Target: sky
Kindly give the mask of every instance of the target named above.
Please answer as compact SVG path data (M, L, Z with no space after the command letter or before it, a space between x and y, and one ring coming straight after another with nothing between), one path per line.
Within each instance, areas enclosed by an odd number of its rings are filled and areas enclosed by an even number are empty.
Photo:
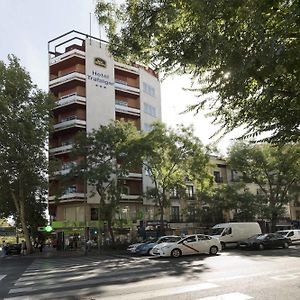
M48 41L64 33L74 30L89 34L91 25L91 32L93 36L99 37L100 30L94 15L94 11L96 0L0 0L0 60L7 62L7 58L8 54L15 54L20 60L21 64L29 72L34 83L44 91L48 91ZM190 79L186 76L173 76L163 81L161 85L162 111L162 121L173 128L178 124L183 124L187 126L193 125L195 131L195 135L199 137L204 145L216 142L210 138L218 128L211 124L211 119L205 117L205 113L201 113L195 116L194 113L184 114L180 114L186 109L187 105L196 103L197 99L196 95L182 89L190 87ZM217 145L221 154L225 155L227 149L231 143L231 139L237 136L237 133L233 133L221 140ZM102 39L105 33L102 29L101 33Z

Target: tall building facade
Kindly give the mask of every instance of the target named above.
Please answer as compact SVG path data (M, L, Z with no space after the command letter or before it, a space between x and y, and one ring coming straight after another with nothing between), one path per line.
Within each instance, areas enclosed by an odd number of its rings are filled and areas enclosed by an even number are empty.
M153 122L161 119L161 106L160 83L157 75L153 70L134 63L130 65L117 62L109 53L106 43L98 39L76 31L71 31L48 42L49 62L49 89L55 98L55 106L53 110L54 120L54 132L50 135L49 146L49 160L58 162L59 168L49 180L49 211L53 225L58 233L66 233L82 235L83 223L90 228L94 228L97 220L97 206L99 202L97 195L91 196L91 187L85 184L82 179L73 178L72 183L63 192L58 200L56 196L62 187L60 176L69 172L71 167L79 161L70 156L75 136L78 132L88 133L102 125L106 125L115 120L120 120L132 122L138 130L149 131ZM122 195L120 211L120 218L125 219L136 220L143 214L142 209L145 203L142 194L151 183L150 179L142 169L136 173L130 173L124 182L126 193Z

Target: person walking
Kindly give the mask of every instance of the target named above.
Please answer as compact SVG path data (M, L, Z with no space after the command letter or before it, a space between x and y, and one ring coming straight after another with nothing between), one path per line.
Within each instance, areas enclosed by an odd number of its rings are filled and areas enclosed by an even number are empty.
M22 239L21 246L21 255L26 255L27 253L27 249L26 242L23 240Z
M4 239L2 242L2 250L3 256L6 256L8 251L8 245Z

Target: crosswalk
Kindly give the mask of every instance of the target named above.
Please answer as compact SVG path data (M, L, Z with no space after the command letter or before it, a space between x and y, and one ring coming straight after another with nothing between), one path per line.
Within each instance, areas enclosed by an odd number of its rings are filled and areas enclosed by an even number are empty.
M36 259L26 270L9 291L8 296L4 299L15 300L61 299L104 300L138 300L155 299L159 300L172 299L209 300L241 300L256 299L252 296L238 291L223 293L222 282L201 281L196 279L185 280L181 277L162 272L162 267L158 264L148 265L146 271L143 267L145 264L142 259L128 263L128 259L122 258L117 260L109 258L98 260L94 257L73 257L75 258L49 259ZM6 275L0 275L0 285L1 283L1 277Z

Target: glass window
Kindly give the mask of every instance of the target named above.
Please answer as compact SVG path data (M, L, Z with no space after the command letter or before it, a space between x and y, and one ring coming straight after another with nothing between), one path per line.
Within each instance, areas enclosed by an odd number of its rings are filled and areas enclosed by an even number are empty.
M98 208L91 208L91 220L93 221L98 220Z
M194 236L190 236L188 237L184 240L182 241L185 243L190 243L198 241L196 240L196 236L192 235Z
M144 82L143 83L143 91L147 94L153 97L155 97L155 88L152 86Z
M171 209L171 220L174 222L178 222L179 220L179 206L172 206Z

